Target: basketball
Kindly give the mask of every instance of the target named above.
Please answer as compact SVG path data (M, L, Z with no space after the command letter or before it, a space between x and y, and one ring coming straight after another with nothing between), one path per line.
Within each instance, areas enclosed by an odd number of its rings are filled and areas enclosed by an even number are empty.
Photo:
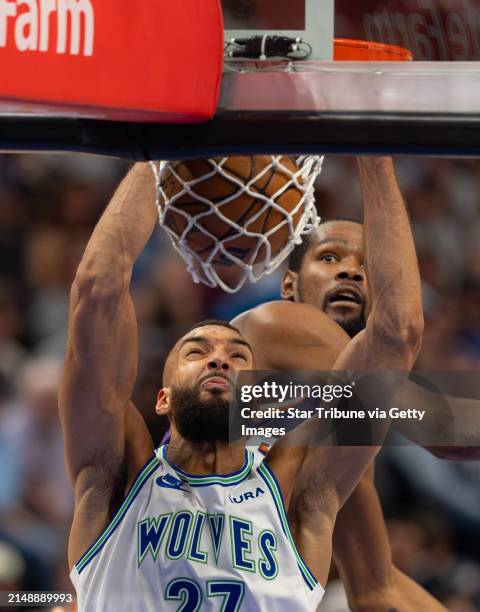
M288 219L291 215L294 229L302 217L303 207L299 206L303 193L292 180L292 175L298 172L299 168L293 158L285 156L272 163L272 156L240 156L213 159L217 164L221 165L222 173L208 160L179 161L165 167L160 178L160 184L168 201L180 193L166 213L163 223L179 237L183 234L193 216L200 215L184 237L187 246L204 261L208 261L218 241L222 241L225 250L231 255L246 264L261 263L267 256L267 250L264 244L259 247L259 238L244 234L241 230L260 235L273 231L267 237L271 247L271 258L279 253L286 245L291 236ZM218 250L211 261L214 266L224 267L235 265L235 261ZM267 200L272 198L281 209L274 208ZM215 211L203 198L218 206ZM248 192L243 190L248 183ZM191 183L186 190L185 183Z

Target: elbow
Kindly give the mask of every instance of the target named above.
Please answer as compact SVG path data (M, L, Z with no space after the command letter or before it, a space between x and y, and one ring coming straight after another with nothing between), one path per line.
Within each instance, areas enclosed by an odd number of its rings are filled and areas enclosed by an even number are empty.
M399 366L411 368L417 358L421 348L424 328L424 320L422 308L413 308L409 310L397 312L392 315L391 313L377 313L371 317L371 332L376 341L396 355L400 361Z
M89 307L106 307L118 303L128 288L129 284L126 280L123 275L117 275L110 273L99 273L92 269L87 269L80 267L71 288L71 306L74 308L81 304L88 304Z
M399 327L400 348L408 354L412 365L417 358L421 349L424 329L424 322L423 313L421 312L411 319Z

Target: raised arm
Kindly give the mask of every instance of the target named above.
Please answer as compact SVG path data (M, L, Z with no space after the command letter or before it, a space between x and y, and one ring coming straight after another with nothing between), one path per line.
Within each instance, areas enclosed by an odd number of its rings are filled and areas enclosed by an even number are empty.
M364 208L364 247L366 271L371 297L371 311L365 328L347 345L334 366L334 370L353 371L409 371L413 365L420 349L423 330L423 314L421 298L421 286L415 248L405 204L396 180L393 163L390 158L363 158L358 161ZM378 451L378 447L356 447L334 446L329 448L313 448L307 455L307 460L304 464L305 475L315 470L315 463L320 459L332 469L327 469L329 476L325 481L325 487L330 486L338 508L342 506L372 459ZM404 379L400 376L385 377L384 383L377 386L369 385L368 395L373 405L385 404L395 397Z
M364 236L367 272L372 302L371 312L365 330L356 336L342 352L333 369L350 371L409 370L413 364L420 348L423 325L420 282L413 239L404 202L396 182L392 160L386 158L376 159L359 160L359 169L364 205ZM374 446L345 447L320 445L317 439L317 427L315 420L304 424L284 439L270 451L268 459L279 480L288 503L295 483L295 499L300 500L309 512L299 509L298 522L304 524L313 519L312 526L318 524L311 510L323 511L331 522L332 529L336 514L379 449ZM368 389L372 403L378 401L385 403L394 396L402 382L402 376L391 376L389 385ZM313 503L305 503L310 497Z
M420 349L423 330L423 313L421 297L421 285L414 242L404 201L396 181L393 163L390 158L364 158L359 161L359 170L364 206L364 246L366 270L372 303L365 330L361 332L347 345L334 366L335 370L397 371L404 372L405 376L383 377L382 384L368 386L368 396L372 405L387 404L394 399L414 363ZM331 465L341 465L343 469L334 471L329 479L340 508L348 497L364 471L378 450L376 447L346 447L339 446L319 451Z
M135 462L141 462L141 457L131 451L131 444L126 442L126 431L135 415L129 413L130 399L136 375L137 361L137 325L130 293L130 282L134 263L151 235L157 219L153 174L148 164L137 164L122 182L93 232L80 264L71 290L68 345L59 398L60 413L65 442L67 467L75 492L76 510L69 551L70 559L74 561L82 547L81 539L92 539L108 520L108 515L127 480L129 470L138 467L128 465L127 456L135 456ZM97 515L93 527L85 517L85 507L93 511L90 496L101 490L104 494L102 498L95 497ZM147 455L151 449L146 429L137 434L144 437Z

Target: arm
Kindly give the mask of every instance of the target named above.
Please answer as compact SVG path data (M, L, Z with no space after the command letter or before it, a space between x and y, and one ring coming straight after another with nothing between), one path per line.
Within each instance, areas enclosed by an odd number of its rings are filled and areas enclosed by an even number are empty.
M338 514L333 537L333 552L335 561L343 583L346 588L350 606L359 601L364 592L371 593L377 593L390 588L392 578L391 574L392 560L390 546L381 508L377 493L374 486L374 464L372 463L352 494Z
M404 409L415 408L426 411L423 421L399 421L397 428L399 432L413 442L422 446L438 457L456 460L480 460L480 401L473 399L466 399L448 396L427 390L412 381L406 381L402 388L397 401L399 407Z
M242 314L232 321L255 348L256 367L260 370L309 371L316 363L323 370L333 369L335 361L351 339L330 317L322 311L308 304L279 301L264 304ZM395 425L396 430L413 442L424 447L437 457L459 460L480 460L480 401L473 399L466 399L447 396L427 390L410 380L406 380L402 386L395 404L402 409L414 408L427 411L422 421L398 420ZM288 328L288 351L285 346L285 332Z
M367 273L372 302L372 308L365 330L356 336L346 347L335 364L334 370L409 370L415 361L419 349L423 327L420 282L413 239L404 203L396 181L391 159L362 159L359 164L364 206L364 236ZM316 443L316 424L310 422L304 424L285 438L275 445L269 453L268 460L276 474L288 503L292 494L294 480L298 523L315 528L315 519L312 508L325 513L332 526L337 512L349 495L378 450L375 446L366 447L324 446ZM369 389L372 400L378 399L384 404L393 398L403 378L393 375L391 384L381 389Z
M153 174L148 164L137 164L120 185L94 231L81 261L71 290L68 345L59 397L60 414L65 442L67 468L75 491L75 514L69 546L69 559L72 564L106 525L115 506L121 498L131 471L138 467L129 460L142 461L137 449L143 443L147 456L152 447L146 428L138 431L136 441L126 441L126 433L138 419L130 402L137 366L137 326L129 288L133 265L149 238L157 220Z
M370 371L389 370L407 371L411 369L419 352L423 330L423 314L421 298L421 285L413 238L405 205L396 180L392 160L387 158L375 159L364 158L359 161L359 170L364 206L364 247L367 277L372 301L371 312L364 330L353 339L342 353L334 366L335 370L366 370ZM334 470L330 480L340 507L348 497L378 449L374 447L334 447L309 453L309 462L318 454L329 453L328 461L343 466L342 470ZM399 390L401 378L394 376L391 384L377 390L369 389L372 401L377 394L381 403L389 402ZM315 469L313 462L311 469Z
M426 609L430 612L445 611L444 607L427 592L393 565L389 540L379 499L374 485L373 463L339 513L336 522L333 540L333 550L334 558L347 594L350 607L356 612L386 612L392 610L400 612L415 612Z

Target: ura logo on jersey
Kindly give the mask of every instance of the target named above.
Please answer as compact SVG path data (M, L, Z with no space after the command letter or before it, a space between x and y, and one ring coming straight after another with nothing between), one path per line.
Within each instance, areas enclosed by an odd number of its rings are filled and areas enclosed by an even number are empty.
M166 474L162 476L155 479L155 481L158 486L165 488L168 488L177 490L188 491L184 487L184 483L179 479L170 474Z
M257 487L256 491L248 491L236 496L228 495L229 499L231 503L238 504L244 503L244 502L255 499L265 494L265 492L259 487Z

